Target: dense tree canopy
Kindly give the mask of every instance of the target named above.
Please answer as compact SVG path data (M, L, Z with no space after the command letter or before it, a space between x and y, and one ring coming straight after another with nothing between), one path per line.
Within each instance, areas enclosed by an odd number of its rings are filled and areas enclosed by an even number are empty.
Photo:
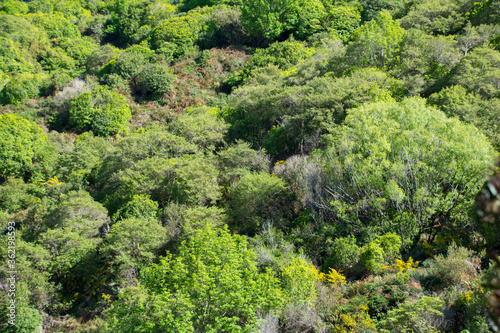
M0 289L10 290L14 273L16 294L0 293L0 332L24 333L99 332L237 332L267 333L404 332L489 333L487 292L499 288L485 254L500 251L498 205L500 184L494 176L484 185L485 178L494 171L500 145L500 6L497 0L95 0L0 0L0 261ZM490 309L491 322L500 322L498 307ZM16 303L15 326L9 304Z

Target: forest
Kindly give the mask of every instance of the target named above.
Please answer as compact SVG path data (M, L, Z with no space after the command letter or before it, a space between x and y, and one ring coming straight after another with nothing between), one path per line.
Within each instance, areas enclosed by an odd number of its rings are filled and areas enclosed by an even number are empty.
M500 0L0 0L0 332L11 333L171 333L247 332L252 333L375 333L479 333L500 331L500 203Z

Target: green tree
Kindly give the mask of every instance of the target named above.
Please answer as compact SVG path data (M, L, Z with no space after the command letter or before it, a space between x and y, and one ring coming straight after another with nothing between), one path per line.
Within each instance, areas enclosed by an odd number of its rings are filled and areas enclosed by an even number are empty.
M196 108L188 108L183 114L178 116L169 126L169 130L176 135L186 138L187 141L199 147L211 150L224 145L224 140L223 140L229 126L223 119L218 118L219 108L198 107Z
M91 132L87 132L78 136L73 143L73 145L70 150L60 155L57 163L56 164L56 173L62 181L66 181L74 183L88 183L90 175L92 170L99 162L103 160L106 155L111 149L111 143L104 138L94 136Z
M472 205L471 197L478 191L483 176L491 170L495 153L485 137L473 126L464 124L456 119L449 119L436 109L425 107L425 99L413 98L398 102L379 102L352 109L338 133L338 139L334 141L334 145L325 152L320 186L311 178L310 193L312 199L308 204L316 212L322 214L325 221L359 234L368 227L385 233L391 231L399 235L405 244L418 242L424 232L433 237L443 226L459 233L471 222L468 214Z
M335 6L328 10L328 14L326 20L326 25L327 29L344 42L347 42L350 38L353 32L360 26L361 22L361 6Z
M100 136L108 136L118 134L124 134L128 132L128 122L131 117L130 109L124 97L103 87L99 86L91 91L80 95L73 99L69 111L70 121L79 131L91 131Z
M125 283L131 283L136 276L139 265L146 265L152 262L161 246L168 240L166 233L166 229L161 226L158 220L152 219L129 218L120 221L113 225L110 232L106 237L101 252L111 265L111 272L119 277L123 278Z
M45 13L37 13L35 14L29 14L25 16L28 20L32 22L36 26L42 28L47 34L49 38L59 38L63 37L72 38L76 38L81 37L80 33L75 25L74 25L68 20L60 13L49 14Z
M386 12L380 12L375 19L363 25L354 31L347 49L346 58L353 66L366 67L376 67L382 69L387 69L392 67L399 62L397 55L399 48L404 36L404 29L400 27L399 23L393 20L390 14Z
M303 39L321 29L321 21L325 15L325 11L321 1L316 0L312 1L298 0L277 0L273 1L253 0L243 1L241 8L241 18L243 27L251 34L257 38L273 40L283 36L294 34L299 38Z
M499 104L500 106L500 98L495 98L487 99L481 98L480 94L470 92L462 86L457 85L445 88L440 91L429 96L428 100L428 104L437 106L449 117L456 117L465 122L477 126L488 138L497 151L500 147L500 135L497 124L500 119Z
M388 311L387 318L380 323L381 331L386 333L399 332L406 332L425 333L423 332L435 333L439 333L439 326L435 324L440 322L437 319L444 316L442 310L445 302L438 298L425 296L423 296L415 302L407 301L401 304L396 308Z
M111 309L110 329L126 332L138 331L159 332L174 328L180 329L184 332L206 331L247 332L253 328L258 310L267 312L280 307L283 302L283 294L279 287L279 281L268 272L259 273L255 261L256 253L248 248L245 236L231 235L228 231L207 227L178 248L180 253L174 257L170 255L145 270L143 277L143 283L149 293L141 297L136 297L134 302L129 301L130 307L127 311L123 311L125 297L132 289L125 290L120 299L115 305L116 310ZM150 321L149 317L158 318L157 311L150 311L147 317L141 318L133 314L136 310L144 314L144 307L151 307L167 314L157 321ZM178 317L172 313L176 308L183 309ZM133 326L129 326L131 322L135 322ZM159 303L164 305L159 308Z
M468 53L453 70L450 75L449 82L451 84L455 84L462 85L470 91L478 94L486 98L496 97L500 97L500 91L498 85L498 81L500 78L500 52L498 51L487 48L477 48Z
M71 191L59 197L59 204L47 220L48 224L52 227L63 228L68 228L68 230L73 230L77 232L81 235L89 239L98 237L108 229L109 220L107 210L99 203L92 198L89 193L83 190Z
M145 64L140 70L137 75L135 85L135 90L138 95L145 99L159 99L172 89L175 78L174 74L165 66L158 64Z
M47 136L37 124L28 121L15 114L7 114L0 117L0 178L3 182L7 177L14 176L22 177L26 180L40 178L50 175L53 167L53 162L55 155L55 148L48 140Z
M15 76L10 80L8 81L0 92L0 103L4 105L7 104L18 104L25 101L26 99L39 97L40 92L40 88L42 80L42 76L35 74L20 74Z
M460 61L461 55L458 49L457 41L451 36L432 36L416 29L407 30L398 53L399 60L398 64L392 69L390 74L401 80L404 86L410 95L424 94L430 91L437 91L442 87L450 72L457 64Z
M435 35L439 34L448 35L457 33L465 24L465 15L473 3L468 1L458 2L451 0L438 1L432 0L425 0L421 1L417 1L412 3L407 10L407 14L401 19L401 26L405 28L405 29L416 28Z
M290 199L288 195L285 182L281 179L264 172L259 173L249 173L245 175L229 189L229 195L230 201L228 207L228 214L232 221L231 225L241 233L253 235L267 222L282 226L286 225L286 220L287 216L290 212L287 207L287 203Z

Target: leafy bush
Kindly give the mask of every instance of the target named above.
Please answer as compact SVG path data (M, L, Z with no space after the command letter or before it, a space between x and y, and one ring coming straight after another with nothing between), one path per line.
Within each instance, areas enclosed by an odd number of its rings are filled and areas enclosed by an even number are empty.
M281 36L287 34L296 34L297 37L303 39L321 29L320 22L325 14L324 6L320 1L290 0L281 1L278 3L271 3L267 1L259 0L244 1L241 7L241 16L242 24L247 31L254 36L261 39L277 39Z
M128 132L128 122L131 117L130 109L124 97L103 87L99 86L91 91L80 95L74 98L69 109L70 123L75 126L78 131L91 131L97 135L102 136L108 136L118 134L123 134Z
M458 246L454 242L449 246L447 255L440 254L431 259L426 260L423 264L427 269L427 275L438 277L445 287L455 285L470 285L474 280L478 273L480 265L480 259L475 256L475 252L464 247Z
M423 296L415 302L409 301L402 303L395 309L389 311L385 320L380 321L380 331L385 333L400 332L408 333L412 332L423 333L438 333L442 322L443 315L442 310L444 306L444 301L434 297Z
M330 248L331 252L330 256L325 260L324 267L333 267L336 269L347 270L359 261L360 249L356 244L356 238L352 235L351 235L347 237L342 237L336 238Z
M281 179L272 176L266 173L263 172L259 173L250 173L243 176L240 181L234 184L229 191L229 196L231 200L229 204L228 214L232 221L231 225L242 234L256 234L265 222L269 221L276 225L283 224L282 210L287 209L283 206L280 210L280 201L284 206L287 198L286 187L285 182Z
M144 99L158 99L165 95L169 91L171 90L175 77L169 69L164 66L157 64L146 64L141 69L137 75L135 87L136 93Z
M134 195L131 200L119 209L113 216L113 220L117 221L122 219L133 218L148 220L155 220L158 214L159 208L158 203L150 199L150 196L146 195L142 195Z
M20 74L10 79L0 92L0 103L4 105L7 104L18 104L25 101L26 99L38 97L40 93L40 89L42 81L42 77L40 75L32 74Z
M154 264L145 270L140 288L142 292L138 294L137 287L131 287L122 291L110 312L108 324L111 330L123 331L130 327L156 333L163 332L176 332L215 331L226 332L250 329L255 323L257 310L268 312L282 306L284 298L277 279L270 272L259 273L255 262L256 254L248 248L244 236L232 235L226 230L206 227L187 243L182 243L176 256L169 255L161 260L159 264Z
M0 116L0 179L4 180L8 177L13 176L22 177L27 180L32 178L35 179L50 175L53 167L53 160L55 156L55 148L50 144L46 135L40 127L36 124L28 121L15 114L8 114Z

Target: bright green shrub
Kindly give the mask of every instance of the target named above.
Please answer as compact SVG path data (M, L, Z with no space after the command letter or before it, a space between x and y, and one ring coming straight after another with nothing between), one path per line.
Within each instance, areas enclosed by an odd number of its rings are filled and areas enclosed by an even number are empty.
M300 0L287 0L276 2L271 2L263 0L250 0L242 2L241 11L241 18L243 27L252 35L258 38L269 39L276 39L286 33L293 33L299 38L303 39L321 29L320 22L325 15L325 11L322 3L317 0L312 1Z
M386 12L380 12L375 19L361 26L354 31L351 36L351 41L348 46L346 55L351 65L361 67L376 67L382 69L386 69L398 63L398 54L399 46L404 36L405 30L399 26L398 21L393 20L390 14Z
M160 48L164 42L174 43L179 47L196 43L203 25L204 16L200 12L191 11L186 15L167 19L160 25L153 30L151 34L151 43L154 49Z
M361 22L361 7L359 6L356 7L352 6L337 6L330 9L326 21L328 22L327 25L328 31L332 32L336 37L340 38L343 42L347 42L354 31L360 26Z
M348 269L358 262L360 253L360 248L356 244L356 238L352 235L346 237L340 237L335 239L331 247L331 253L329 257L325 260L325 267L333 267L336 269L344 270Z
M136 329L157 333L162 332L244 332L254 327L257 311L267 312L281 308L285 298L279 286L279 281L268 272L259 273L255 260L256 256L255 252L248 248L245 236L231 235L229 231L207 227L198 233L187 243L182 243L176 256L169 255L161 260L159 264L153 264L144 271L142 284L148 292L134 298L126 297L133 289L128 287L110 312L109 330L124 332L130 324Z
M159 64L152 64L150 63L143 66L137 75L135 87L135 90L138 95L145 99L159 99L169 91L170 91L175 78L174 74L169 71L167 67Z
M81 131L91 131L100 136L108 136L118 134L123 134L128 132L128 122L131 117L130 109L124 97L103 87L99 86L91 91L83 94L73 99L69 110L70 120L71 124Z
M145 60L143 56L139 53L134 53L124 52L115 57L112 67L112 72L117 74L121 76L127 80L136 77L141 70L141 67L145 64ZM104 71L107 65L103 66L103 71Z
M315 51L313 48L306 47L305 43L297 42L292 40L288 40L283 42L276 42L264 49L257 49L250 60L249 65L250 68L255 67L265 67L270 64L275 65L282 69L287 69L295 65L304 60L308 59L314 55Z
M63 37L72 38L80 38L80 33L75 25L74 25L68 20L60 13L49 14L41 13L35 14L29 14L25 16L26 18L36 26L42 28L47 33L49 38L59 38Z
M60 38L58 46L66 52L66 54L75 60L78 66L84 66L87 60L96 49L98 49L98 45L89 37L84 37L82 38L73 39L71 38Z
M1 5L0 8L0 13L5 14L13 15L20 14L24 14L28 13L29 9L28 4L22 1L12 0L4 0Z
M243 176L240 181L232 185L229 191L229 197L231 198L228 209L228 214L232 220L232 224L241 234L253 234L257 233L264 223L270 220L276 225L280 224L282 218L282 212L280 208L280 201L284 206L287 198L286 192L287 188L284 181L265 172L259 173L250 173Z
M150 195L144 195L140 194L138 195L134 195L131 200L119 209L113 216L113 220L117 221L122 219L133 218L148 220L155 220L158 214L159 206L157 202L150 199Z
M14 114L7 114L0 117L0 178L4 181L7 177L14 176L22 177L26 179L37 178L50 174L53 166L53 161L55 150L53 146L49 143L46 135L40 127L36 124L28 121Z
M25 101L26 99L38 97L40 92L40 87L42 82L42 78L40 75L32 74L19 74L6 83L6 84L0 92L0 103L4 105L7 104L18 104Z
M434 297L423 296L415 302L408 300L406 302L402 303L396 308L388 311L386 319L380 322L380 332L386 333L395 332L410 333L415 332L438 333L440 328L437 324L441 321L435 320L443 316L442 310L444 307L444 301Z

